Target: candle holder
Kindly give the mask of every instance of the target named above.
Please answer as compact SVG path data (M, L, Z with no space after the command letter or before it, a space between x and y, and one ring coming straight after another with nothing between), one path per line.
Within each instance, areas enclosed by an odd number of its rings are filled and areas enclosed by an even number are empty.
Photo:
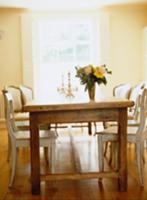
M57 90L60 94L65 96L65 98L71 98L69 99L74 98L75 98L74 92L75 92L79 89L76 87L72 87L71 82L71 74L69 71L67 75L68 75L68 81L67 79L68 84L67 82L67 88L64 84L64 75L62 75L61 87L58 87Z
M65 94L65 90L64 81L64 75L62 75L61 80L61 87L58 87L57 90L60 94Z

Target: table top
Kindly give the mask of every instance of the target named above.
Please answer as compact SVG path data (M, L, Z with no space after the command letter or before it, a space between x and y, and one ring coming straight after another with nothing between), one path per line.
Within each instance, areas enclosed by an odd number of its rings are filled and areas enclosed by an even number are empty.
M134 105L134 102L126 99L106 98L108 99L97 100L99 101L85 102L55 102L38 100L34 100L23 106L23 111L28 112L35 112L46 111L71 110L75 110L92 109L96 109L113 108L123 108L130 107Z

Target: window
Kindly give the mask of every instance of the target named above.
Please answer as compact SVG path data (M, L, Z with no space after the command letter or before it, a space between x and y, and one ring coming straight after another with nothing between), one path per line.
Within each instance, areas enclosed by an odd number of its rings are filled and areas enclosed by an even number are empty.
M40 97L45 98L47 94L49 98L50 97L59 96L56 88L61 85L63 75L64 79L65 85L67 85L67 75L70 70L71 73L72 85L78 86L79 92L75 97L81 97L82 94L85 95L83 86L80 85L79 80L75 76L75 66L79 65L84 66L90 63L95 65L100 64L107 64L111 63L110 54L110 45L109 14L104 13L92 12L88 12L76 14L72 13L69 14L65 13L57 13L55 14L51 13L47 14L33 15L23 14L21 17L22 50L23 81L23 84L27 85L33 88L35 97Z
M39 28L40 50L40 58L42 63L47 62L54 62L52 63L62 62L66 63L67 62L89 62L90 59L91 61L92 38L92 31L91 23L89 22L74 22L66 21L50 22L43 21L39 22Z
M76 97L84 98L83 96L88 95L84 93L84 88L79 84L79 80L75 76L75 66L79 65L82 66L92 63L94 65L99 58L99 33L97 23L91 19L76 19L66 20L68 19L53 20L41 19L36 23L35 42L35 46L34 50L38 53L35 53L37 61L34 63L37 63L36 73L36 90L39 97L42 96L43 98L52 97L57 100L59 93L56 88L60 87L62 78L64 75L64 81L65 85L68 85L68 73L70 70L71 78L71 82L72 86L78 86L78 91Z

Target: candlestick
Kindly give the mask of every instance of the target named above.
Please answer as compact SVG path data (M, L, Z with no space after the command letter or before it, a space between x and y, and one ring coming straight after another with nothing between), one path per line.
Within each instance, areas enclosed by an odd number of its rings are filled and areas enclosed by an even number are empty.
M76 87L73 88L71 84L71 75L70 70L67 75L68 80L67 87L64 86L64 76L63 75L61 76L62 82L61 83L61 87L58 87L57 90L60 94L64 94L65 96L65 98L74 98L75 97L74 92L75 92L79 89Z

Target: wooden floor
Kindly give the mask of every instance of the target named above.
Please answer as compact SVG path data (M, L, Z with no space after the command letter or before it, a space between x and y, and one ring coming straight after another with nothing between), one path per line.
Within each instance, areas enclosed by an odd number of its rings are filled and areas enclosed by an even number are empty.
M118 185L116 179L103 179L101 183L96 179L70 181L72 180L64 181L41 182L41 195L35 195L35 196L31 194L30 173L30 154L29 149L20 149L18 157L16 178L12 189L8 188L9 175L10 171L10 163L6 161L7 151L7 134L6 130L0 130L0 200L68 200L134 200L147 200L147 150L145 150L146 163L144 165L144 177L145 185L143 189L139 185L136 161L133 145L128 145L128 192L118 192ZM97 149L96 136L87 136L87 129L81 130L81 128L71 129L66 129L58 130L59 134L59 137L57 141L56 156L56 162L55 171L60 173L75 172L76 170L81 171L94 171L98 170ZM48 170L44 158L42 149L41 152L41 174ZM107 157L105 160L105 164L106 168L110 168Z

